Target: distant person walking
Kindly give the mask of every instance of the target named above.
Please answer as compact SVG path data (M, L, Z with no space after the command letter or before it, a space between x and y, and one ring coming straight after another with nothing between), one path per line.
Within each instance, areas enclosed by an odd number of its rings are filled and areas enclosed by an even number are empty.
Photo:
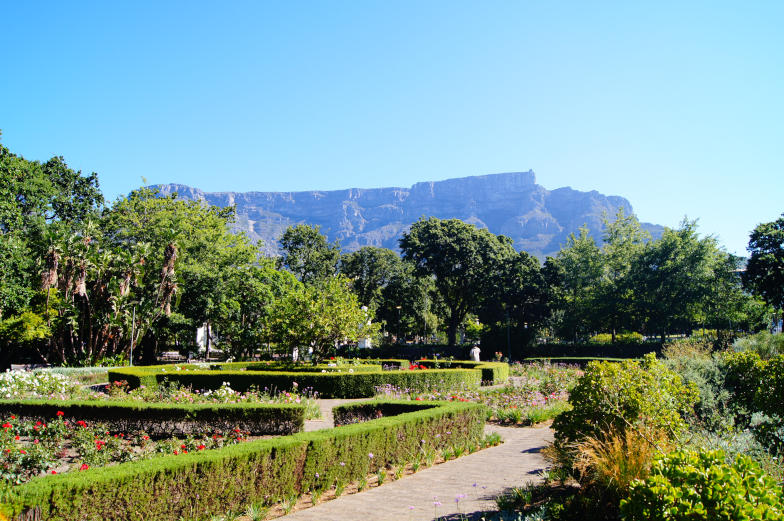
M478 345L475 345L471 348L470 353L470 359L474 361L479 362L480 360L480 349Z

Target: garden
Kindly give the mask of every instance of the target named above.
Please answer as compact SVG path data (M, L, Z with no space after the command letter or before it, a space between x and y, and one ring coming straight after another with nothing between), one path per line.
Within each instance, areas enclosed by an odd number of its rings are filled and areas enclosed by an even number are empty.
M369 364L338 362L319 367L227 364L215 366L166 366L109 370L110 384L88 387L76 380L93 380L88 371L76 371L77 379L60 371L6 372L0 380L0 418L3 422L0 437L0 496L4 515L14 519L130 519L143 510L145 519L206 519L230 511L286 513L306 494L314 504L323 496L335 497L347 490L359 490L474 451L501 440L483 435L487 407L472 400L437 400L439 393L478 391L483 376L507 379L507 364L494 363L465 367L427 369L423 360L414 369L407 363ZM372 386L368 395L373 401L347 404L333 410L338 428L302 433L305 418L317 417L319 392L356 394L368 388L367 378L380 385L401 384L433 394L432 399L391 399L378 396ZM174 493L179 499L174 506L166 499ZM277 391L281 382L286 382L286 391Z
M717 351L705 340L690 338L666 343L661 359L649 354L641 360L590 362L569 395L570 408L554 419L555 443L545 451L551 465L542 482L518 487L498 500L499 509L511 512L504 519L531 520L713 520L784 519L784 398L784 337L765 332L736 341L731 348Z

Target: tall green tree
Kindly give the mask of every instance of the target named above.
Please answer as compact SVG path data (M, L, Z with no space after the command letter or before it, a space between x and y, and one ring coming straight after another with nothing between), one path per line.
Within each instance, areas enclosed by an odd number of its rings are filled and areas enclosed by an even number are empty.
M481 323L485 325L482 343L486 345L507 346L511 352L509 356L513 358L520 358L522 354L521 349L530 342L538 328L543 325L550 314L549 290L547 282L537 259L526 252L522 251L503 260L500 268L485 287L485 293L478 314Z
M449 312L445 320L449 345L456 345L457 330L467 314L479 304L478 299L484 292L484 287L501 266L504 260L516 255L510 240L456 219L443 220L432 217L418 220L401 239L400 244L404 259L412 262L418 275L433 277L435 286Z
M564 312L561 324L562 333L575 340L599 328L596 300L604 271L604 262L601 251L590 234L586 227L580 227L578 236L573 233L568 237L566 246L560 250L553 261L560 266L559 270Z
M780 312L784 309L784 213L782 217L774 221L760 224L752 231L747 248L751 254L746 266L746 270L742 278L744 286L753 293L760 296L770 305Z
M381 303L383 290L390 282L403 269L402 262L398 254L389 249L370 246L365 246L354 252L348 253L342 256L340 264L340 272L353 281L352 285L360 303L372 310L377 309Z
M650 333L659 333L663 340L669 332L690 330L692 325L697 321L700 308L714 290L717 273L723 269L725 255L719 248L715 238L710 236L699 238L695 221L684 220L678 229L665 229L661 239L647 244L631 265L631 280L636 290L635 303L639 315L643 317L645 330Z
M646 242L650 240L650 234L642 229L635 215L625 215L623 208L619 208L614 220L610 221L605 215L604 224L602 253L602 275L596 290L595 300L597 313L602 326L611 332L612 343L616 341L616 334L619 329L630 329L633 325L633 303L634 289L629 277L633 260L640 255Z
M340 258L340 248L338 243L328 243L326 237L320 233L320 227L302 224L288 227L280 239L281 255L279 262L279 267L285 267L295 275L302 282L308 284L333 276L337 271Z
M355 342L362 336L371 335L375 326L369 324L370 315L367 310L362 309L355 294L351 289L351 281L340 275L319 280L309 285L300 284L272 303L268 320L270 340L287 349L312 347L314 362L318 362L329 354L340 341Z

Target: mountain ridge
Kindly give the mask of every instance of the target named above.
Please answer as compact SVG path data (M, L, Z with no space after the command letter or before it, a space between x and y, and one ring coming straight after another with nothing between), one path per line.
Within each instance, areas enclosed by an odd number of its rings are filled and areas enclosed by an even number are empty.
M631 204L623 197L591 191L585 192L566 187L549 190L537 184L534 171L510 172L415 183L410 187L357 188L287 192L208 192L186 185L173 183L152 186L165 196L175 193L184 198L204 201L220 207L235 205L237 213L233 231L245 231L252 240L263 240L265 254L277 255L279 237L289 225L304 224L318 225L330 241L339 240L343 251L354 251L367 244L398 250L398 239L419 217L457 218L511 238L517 250L524 250L541 259L558 251L568 236L585 224L596 239L601 237L603 214L613 216L620 206L628 214L634 212ZM661 235L664 227L649 223L640 223L654 238Z

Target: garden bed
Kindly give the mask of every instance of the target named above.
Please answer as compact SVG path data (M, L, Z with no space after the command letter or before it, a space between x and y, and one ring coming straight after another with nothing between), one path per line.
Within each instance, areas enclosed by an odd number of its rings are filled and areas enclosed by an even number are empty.
M422 409L357 424L331 429L233 445L216 450L174 455L102 468L91 468L82 472L42 477L8 491L1 500L7 513L16 519L93 520L177 520L183 517L201 518L258 503L270 504L311 491L323 491L355 480L359 480L376 471L415 460L421 454L452 447L478 443L482 435L485 414L483 406L477 404L436 402L418 404Z

